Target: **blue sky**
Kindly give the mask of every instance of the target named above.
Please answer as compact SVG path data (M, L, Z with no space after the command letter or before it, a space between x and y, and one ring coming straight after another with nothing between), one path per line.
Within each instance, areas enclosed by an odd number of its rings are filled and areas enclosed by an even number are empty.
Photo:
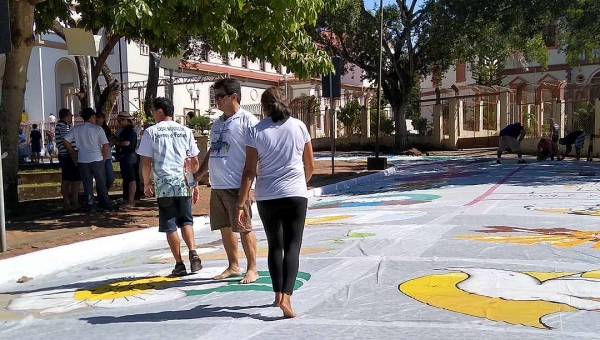
M365 0L365 7L368 9L372 9L376 7L377 6L379 6L380 0ZM394 0L383 0L384 6L387 4L393 3L397 2ZM418 3L417 8L419 7L422 2L423 4L423 0L418 0ZM412 1L407 2L410 4L411 2Z

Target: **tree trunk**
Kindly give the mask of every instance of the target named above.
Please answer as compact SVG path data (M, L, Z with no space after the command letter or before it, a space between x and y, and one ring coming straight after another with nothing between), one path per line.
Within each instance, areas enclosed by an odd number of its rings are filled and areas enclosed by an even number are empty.
M145 96L144 105L144 111L147 117L152 117L152 101L157 97L157 93L159 78L159 69L158 64L160 60L156 57L159 49L155 47L150 47L149 60L149 67L148 78Z
M408 139L406 121L406 109L408 104L408 100L402 100L400 103L392 104L392 109L394 113L394 124L395 130L394 149L397 151L402 151L408 149Z
M18 132L21 112L23 108L28 66L33 45L35 40L33 32L34 12L34 7L26 1L11 0L9 4L10 12L10 21L12 40L12 51L6 55L5 69L0 107L0 131L2 146L2 152L7 151L8 155L3 161L3 173L5 204L7 214L13 214L17 212L18 202Z

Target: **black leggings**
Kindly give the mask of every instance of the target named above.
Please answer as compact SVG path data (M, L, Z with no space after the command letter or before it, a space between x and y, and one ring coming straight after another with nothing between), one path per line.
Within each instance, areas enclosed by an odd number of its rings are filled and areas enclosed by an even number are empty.
M262 201L257 202L258 211L264 227L268 242L268 265L273 286L273 291L285 293L291 295L293 291L299 266L299 258L307 208L308 199L303 197L287 197L278 199Z

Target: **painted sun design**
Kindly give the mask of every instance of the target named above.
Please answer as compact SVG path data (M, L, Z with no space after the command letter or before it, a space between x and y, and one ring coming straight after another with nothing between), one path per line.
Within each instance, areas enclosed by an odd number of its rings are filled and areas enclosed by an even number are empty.
M205 267L199 273L182 277L173 277L165 276L166 273L146 273L104 276L76 283L71 286L80 288L72 288L45 290L25 294L10 300L6 308L10 311L26 311L49 315L69 312L90 307L111 308L121 308L170 301L192 296L223 292L262 291L272 291L272 282L268 271L259 271L259 280L250 284L239 284L240 277L219 281L209 281L215 276L221 273L227 267ZM310 279L311 275L304 272L299 272L293 289L298 289ZM101 285L97 282L106 282Z
M120 274L98 277L73 284L71 288L44 290L25 294L10 300L6 309L14 311L38 311L42 314L50 314L63 313L89 307L116 308L176 300L188 296L186 291L195 289L199 286L191 282L186 285L178 285L182 281L201 278L209 279L220 273L225 267L212 267L203 269L201 274L179 278L166 276L169 272ZM220 282L214 282L203 286L211 286L225 284ZM99 286L98 282L105 282Z
M596 230L584 231L561 228L542 229L544 228L532 229L502 226L489 226L482 230L476 230L476 232L489 234L487 235L462 235L456 236L456 238L474 240L485 242L505 243L510 244L531 245L544 243L559 247L571 247L587 243L592 243L592 248L596 249L600 249L600 231ZM502 235L502 233L512 233L509 235ZM514 235L514 233L519 233L519 235ZM499 235L489 235L491 234L501 234Z
M576 272L522 272L507 270L483 268L449 268L450 273L429 275L409 280L399 285L399 290L406 295L418 301L437 308L494 321L545 329L551 329L543 320L545 316L561 312L591 311L596 312L600 310L600 271Z

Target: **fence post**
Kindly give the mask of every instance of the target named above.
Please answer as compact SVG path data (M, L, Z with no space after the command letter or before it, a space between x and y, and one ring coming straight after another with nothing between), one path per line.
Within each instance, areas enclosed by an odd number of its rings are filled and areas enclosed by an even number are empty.
M560 99L557 99L555 103L554 108L553 117L560 127L559 134L559 138L564 138L565 134L565 101Z
M361 136L364 138L368 138L371 136L370 125L370 104L366 101L365 104L362 108L361 121L362 128L361 126Z
M504 92L500 94L500 98L499 111L500 109L499 118L500 116L499 122L499 126L498 128L499 130L503 128L508 125L509 117L508 118L509 112L509 94L508 92Z
M433 127L434 145L441 147L443 142L443 126L442 105L440 104L435 104L433 108Z
M449 114L448 127L450 147L451 150L458 150L457 146L458 138L458 120L460 101L455 97L453 98L449 98L448 103L449 101Z
M594 133L596 136L600 135L600 98L596 98L595 104L596 110L594 117ZM598 140L600 141L600 137Z
M486 105L484 101L479 101L479 110L478 117L479 115L478 124L478 132L482 132L484 129L484 105ZM479 136L477 133L474 135Z

